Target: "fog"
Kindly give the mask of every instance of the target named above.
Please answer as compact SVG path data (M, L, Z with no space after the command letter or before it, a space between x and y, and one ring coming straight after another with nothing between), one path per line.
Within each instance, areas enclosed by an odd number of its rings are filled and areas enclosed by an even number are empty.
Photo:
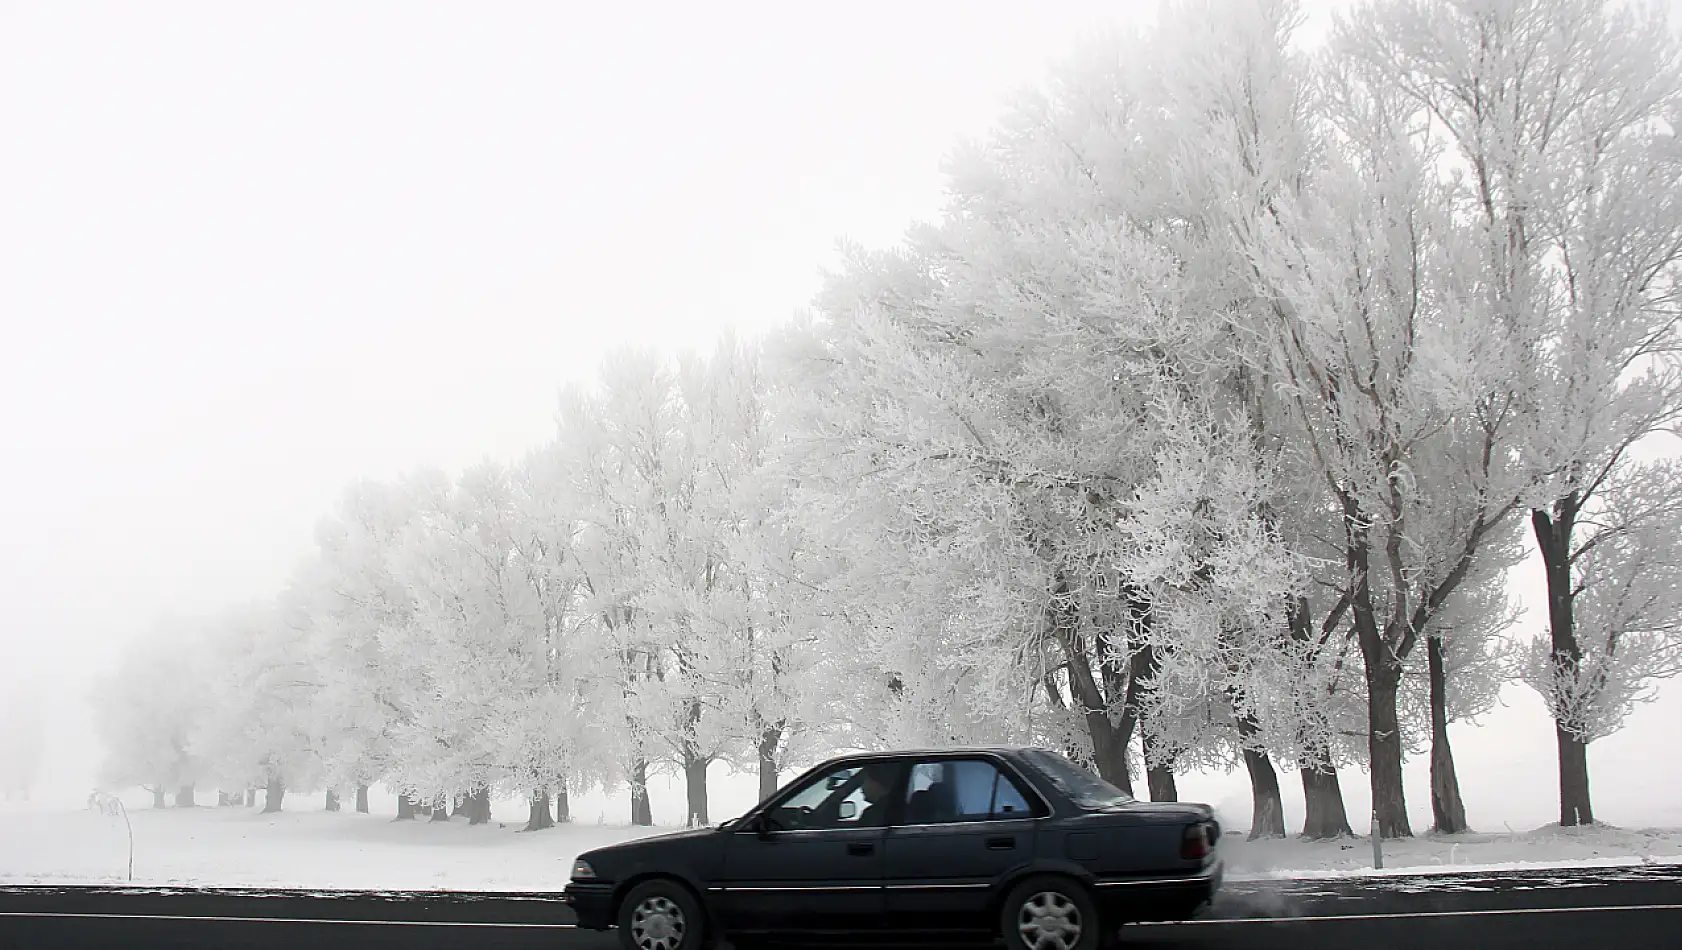
M633 342L703 346L729 325L753 331L785 319L812 295L840 237L883 246L941 205L940 159L958 137L983 131L1005 97L1101 23L1141 15L1145 4L961 2L718 5L331 3L0 4L0 418L0 689L30 684L42 698L47 753L38 799L79 803L93 784L97 758L85 697L119 646L165 613L190 613L272 594L311 544L313 525L352 478L514 456L551 434L556 387L586 376L611 346ZM1638 722L1675 747L1679 727L1645 711ZM1333 3L1306 5L1317 23Z

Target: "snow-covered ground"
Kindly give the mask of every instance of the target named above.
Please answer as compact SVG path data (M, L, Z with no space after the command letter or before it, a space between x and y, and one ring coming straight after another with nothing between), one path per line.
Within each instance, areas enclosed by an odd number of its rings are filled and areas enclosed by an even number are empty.
M480 828L464 823L394 822L387 816L313 810L262 815L254 809L201 807L196 809L140 809L129 815L134 829L134 884L401 890L418 889L550 891L563 887L574 855L590 848L651 832L645 829L582 822L528 835L506 819ZM1513 834L1474 834L1450 837L1424 836L1385 844L1387 873L1494 867L1682 863L1682 831L1636 831L1602 827L1567 831L1556 828ZM125 881L128 844L122 819L84 810L26 810L14 805L0 812L0 884L117 884ZM1329 842L1281 841L1247 842L1237 833L1222 842L1232 879L1372 873L1370 842L1362 839Z
M145 793L133 789L124 796L134 827L136 883L388 889L550 890L562 886L574 855L597 845L649 832L622 826L629 810L623 789L573 795L574 824L534 834L517 833L526 815L523 801L494 802L495 825L473 828L464 823L393 822L394 801L385 790L375 790L372 815L322 812L320 795L288 795L283 814L264 816L249 808L151 809ZM1590 747L1597 817L1613 826L1574 831L1541 827L1558 816L1552 726L1534 693L1515 685L1482 724L1451 726L1469 818L1478 833L1446 838L1426 835L1386 845L1386 873L1524 865L1621 864L1682 861L1682 832L1619 829L1682 829L1682 757L1671 753L1682 746L1682 683L1668 684L1656 703L1636 710L1627 729ZM89 786L80 774L69 770L60 786L33 806L0 802L0 883L55 882L120 883L128 851L122 822L80 808ZM1234 878L1372 873L1370 842L1243 841L1250 818L1249 785L1242 769L1180 776L1180 798L1211 803L1232 834L1222 843ZM756 780L716 767L709 783L713 818L730 818L754 805ZM681 776L659 775L650 782L655 820L668 827L682 821L684 802ZM1411 821L1416 831L1430 827L1427 760L1417 755L1405 767ZM1369 806L1366 774L1352 767L1341 772L1346 806L1356 832L1364 832ZM1293 772L1280 773L1290 830L1301 830L1301 786ZM200 793L214 802L213 788Z

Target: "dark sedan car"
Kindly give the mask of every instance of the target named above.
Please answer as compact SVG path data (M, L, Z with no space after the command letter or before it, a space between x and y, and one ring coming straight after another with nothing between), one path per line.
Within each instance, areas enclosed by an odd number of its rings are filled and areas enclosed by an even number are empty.
M627 950L697 950L722 933L739 945L761 936L874 940L889 936L1002 936L1008 947L1041 950L1093 950L1126 922L1187 918L1211 899L1222 879L1216 844L1220 830L1207 805L1139 802L1056 753L1026 747L861 754L835 758L807 772L742 817L711 828L641 839L580 854L564 896L583 928L617 928Z

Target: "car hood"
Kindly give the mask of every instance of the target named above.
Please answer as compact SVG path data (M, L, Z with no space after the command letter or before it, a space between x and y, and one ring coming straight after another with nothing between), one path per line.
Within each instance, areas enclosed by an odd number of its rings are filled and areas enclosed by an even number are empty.
M717 834L719 830L715 827L704 827L637 838L596 849L579 856L586 859L589 855L598 855L613 856L627 853L643 848L681 840L705 837Z

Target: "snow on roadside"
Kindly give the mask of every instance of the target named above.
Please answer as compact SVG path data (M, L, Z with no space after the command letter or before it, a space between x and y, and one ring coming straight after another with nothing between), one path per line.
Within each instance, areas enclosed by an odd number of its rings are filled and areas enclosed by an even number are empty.
M1383 841L1384 870L1374 869L1370 837L1350 838L1328 841L1309 841L1295 838L1246 841L1240 832L1221 839L1230 880L1405 875L1570 867L1606 867L1682 863L1682 830L1636 830L1602 826L1568 829L1553 824L1529 832L1447 835L1425 834L1408 839Z
M672 830L573 824L533 834L519 832L520 824L500 823L474 827L459 819L445 823L392 821L389 816L313 811L263 815L249 808L200 808L192 809L139 809L129 814L134 830L134 884L149 886L294 887L314 889L558 891L567 881L574 856L583 851L622 840ZM89 811L26 812L0 812L0 884L126 884L127 838L122 820Z
M130 814L135 836L134 884L138 886L184 886L380 890L557 891L565 884L574 856L597 846L677 829L573 824L533 834L519 832L517 822L473 827L460 820L444 823L392 821L389 816L303 811L264 815L247 808L200 808L194 809L139 809ZM1222 839L1229 881L1416 874L1528 868L1682 864L1682 830L1564 829L1554 826L1516 834L1423 835L1409 840L1384 842L1386 870L1373 871L1369 839L1311 842L1298 839L1245 841L1240 831ZM0 884L126 884L127 841L122 820L83 810L44 811L0 808Z

